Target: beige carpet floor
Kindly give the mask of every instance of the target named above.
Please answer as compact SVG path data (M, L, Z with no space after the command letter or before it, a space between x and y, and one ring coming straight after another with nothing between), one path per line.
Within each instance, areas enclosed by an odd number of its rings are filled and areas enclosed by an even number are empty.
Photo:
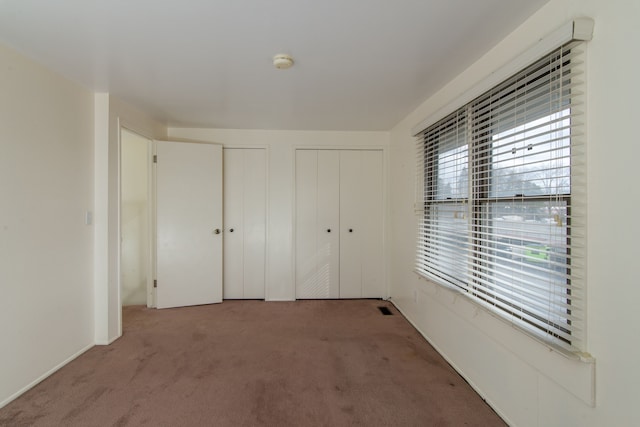
M215 305L159 310L127 306L123 311L124 335L110 346L96 346L14 401L0 410L0 426L410 426L503 426L504 422L388 302L373 300L320 300L288 302L228 301ZM387 306L393 315L382 315L378 306Z

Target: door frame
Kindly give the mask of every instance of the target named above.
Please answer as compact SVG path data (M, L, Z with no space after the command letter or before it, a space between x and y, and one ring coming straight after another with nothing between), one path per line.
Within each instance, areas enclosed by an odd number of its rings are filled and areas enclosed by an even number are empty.
M122 263L122 196L123 186L122 177L123 131L133 134L142 139L146 140L147 186L147 211L146 215L147 237L148 252L146 262L146 307L152 307L155 303L155 294L153 286L153 281L154 271L153 267L155 259L154 252L155 235L153 231L155 218L153 211L155 207L154 187L155 183L153 178L154 172L152 161L153 156L155 152L155 141L133 130L126 126L120 126L119 131L119 145L118 192L118 263L120 298L120 305L122 305L122 288L123 284L121 267Z
M152 213L155 209L154 185L155 185L154 169L152 166L152 159L155 152L155 145L153 137L146 132L119 118L118 117L117 152L117 209L116 232L118 237L116 247L116 271L118 311L118 336L122 336L122 138L122 131L124 130L147 140L147 161L149 166L147 172L148 185L147 186L147 216L148 238L149 251L147 265L147 307L152 307L155 303L155 293L153 289L153 282L155 258L154 252L155 238L155 233L153 232L155 225L155 217Z

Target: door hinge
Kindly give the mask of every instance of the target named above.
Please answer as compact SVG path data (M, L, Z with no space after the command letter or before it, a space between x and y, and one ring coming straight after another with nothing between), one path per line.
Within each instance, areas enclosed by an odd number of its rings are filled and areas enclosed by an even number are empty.
M156 288L157 288L157 279L154 279L153 283L153 287Z
M157 155L153 155L153 163L157 163Z

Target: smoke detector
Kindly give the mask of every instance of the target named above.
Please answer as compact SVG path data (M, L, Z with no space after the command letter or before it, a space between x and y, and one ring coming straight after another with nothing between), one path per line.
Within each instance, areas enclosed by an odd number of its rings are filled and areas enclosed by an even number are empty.
M281 69L287 69L291 67L294 63L293 59L290 55L286 54L278 54L273 57L273 63L276 68Z

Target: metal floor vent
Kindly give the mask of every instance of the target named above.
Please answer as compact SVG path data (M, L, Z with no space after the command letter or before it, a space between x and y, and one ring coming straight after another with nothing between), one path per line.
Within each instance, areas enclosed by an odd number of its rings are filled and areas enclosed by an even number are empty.
M383 315L392 315L393 313L387 307L383 306L379 306L378 308Z

